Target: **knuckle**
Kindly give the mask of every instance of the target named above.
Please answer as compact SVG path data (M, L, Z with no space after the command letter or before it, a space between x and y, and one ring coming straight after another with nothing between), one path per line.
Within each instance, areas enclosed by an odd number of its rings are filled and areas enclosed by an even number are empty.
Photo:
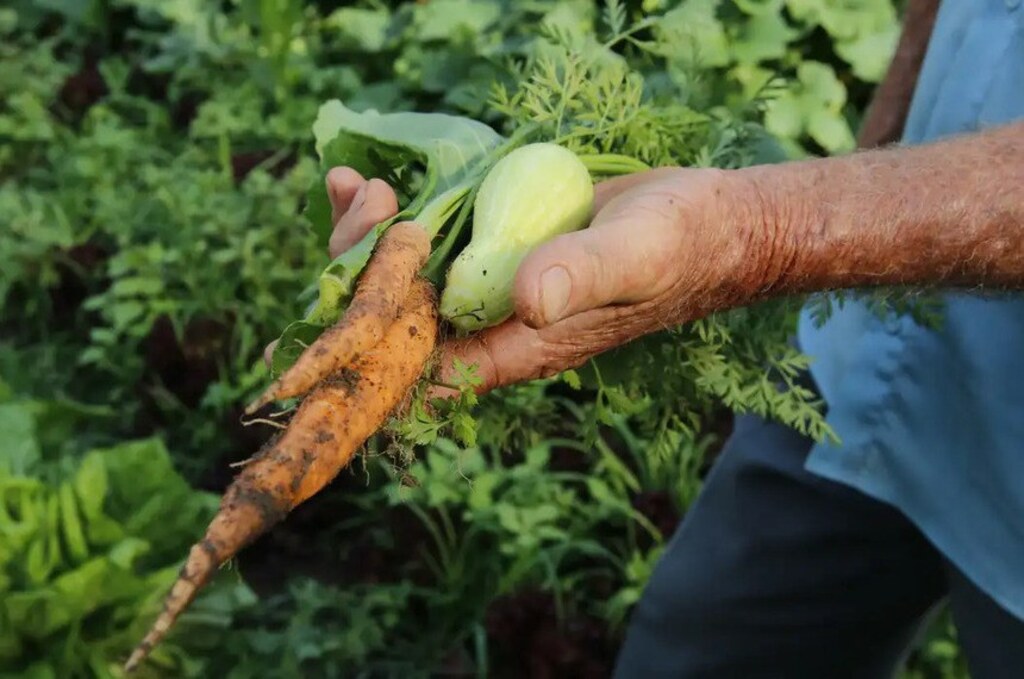
M487 333L482 333L475 341L479 351L475 352L479 360L475 363L477 367L476 374L481 382L477 387L478 391L486 391L509 383L507 376L501 369L501 363Z
M589 334L582 334L574 337L561 335L544 339L543 349L537 367L537 377L546 378L568 369L576 368L582 365L591 357L602 350L601 344L594 341L594 337Z
M457 362L471 368L475 368L475 374L480 383L475 387L476 391L481 393L492 389L499 385L497 366L494 352L484 337L473 336L465 339L448 341L442 351L440 370L443 381L454 382L458 380Z
M328 244L328 251L329 255L332 259L337 257L345 251L346 247L346 236L342 230L337 227L336 225L330 236Z
M646 334L669 327L666 317L667 312L662 300L652 300L637 304L605 307L577 315L541 331L541 337L545 345L544 365L564 369L579 367L592 357L610 349L624 344Z

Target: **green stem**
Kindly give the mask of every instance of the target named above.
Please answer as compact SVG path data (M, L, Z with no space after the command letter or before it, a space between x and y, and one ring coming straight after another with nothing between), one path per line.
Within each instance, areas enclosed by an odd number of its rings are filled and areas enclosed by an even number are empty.
M218 155L222 172L228 181L233 181L233 171L231 159L231 143L226 133L221 133L218 138Z
M445 265L457 239L461 232L464 225L468 220L479 186L478 182L464 199L458 214L441 244L432 254L425 269L425 276L436 285L440 284L440 279L444 272Z
M635 158L619 154L587 154L578 156L590 172L595 175L608 176L616 176L646 171L652 169L649 165Z

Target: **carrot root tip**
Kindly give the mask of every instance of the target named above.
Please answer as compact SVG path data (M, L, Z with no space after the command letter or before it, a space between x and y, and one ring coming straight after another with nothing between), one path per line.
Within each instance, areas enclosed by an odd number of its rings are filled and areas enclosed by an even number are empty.
M275 399L268 393L262 395L250 403L245 407L244 414L247 415L252 415L254 414L263 407L270 403Z

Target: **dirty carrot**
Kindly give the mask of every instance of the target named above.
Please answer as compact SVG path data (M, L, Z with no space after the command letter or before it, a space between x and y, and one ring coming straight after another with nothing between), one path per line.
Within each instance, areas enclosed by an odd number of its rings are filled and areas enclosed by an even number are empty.
M244 467L224 495L219 509L202 540L193 547L153 626L125 664L126 672L135 668L168 631L175 620L223 563L285 516L289 511L325 487L351 460L365 441L376 432L418 379L435 345L437 334L436 298L432 286L422 278L414 279L399 318L391 324L381 341L346 367L320 384L303 400L284 433Z
M251 414L268 403L304 394L327 376L347 366L354 358L377 344L398 315L415 275L425 263L430 252L430 238L424 229L412 222L402 222L389 227L380 240L358 283L350 305L338 322L322 333L278 379L257 399L246 408L246 413Z

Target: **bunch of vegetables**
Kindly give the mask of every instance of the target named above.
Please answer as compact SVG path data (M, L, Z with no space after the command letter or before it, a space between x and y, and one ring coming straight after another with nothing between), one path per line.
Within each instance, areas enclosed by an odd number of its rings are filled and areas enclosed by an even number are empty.
M386 177L402 197L398 214L374 227L356 246L337 257L318 278L317 296L305 317L285 328L272 357L276 381L247 410L251 414L274 401L299 402L282 433L248 461L227 492L204 538L193 547L156 623L128 661L127 669L137 666L221 564L325 486L352 460L359 447L385 426L401 435L403 422L434 417L440 403L426 404L426 386L434 381L432 357L439 336L475 331L504 321L512 313L511 284L518 265L531 249L556 235L585 227L591 215L595 180L667 164L742 164L765 138L759 127L735 115L698 114L675 99L654 94L641 73L616 56L612 45L649 49L632 37L652 23L627 27L621 15L616 36L606 45L563 45L531 62L516 91L494 90L495 106L509 118L506 136L480 121L437 113L357 113L336 100L323 105L313 129L324 176L331 167L348 166L367 176ZM311 189L307 215L325 243L333 224L324 179ZM807 393L794 388L783 404L805 407L770 413L805 427L823 427ZM456 386L464 395L472 393L471 366L466 380ZM630 368L629 354L612 358L616 369ZM691 152L699 138L710 155L696 158ZM748 357L760 373L762 356ZM675 345L675 337L654 340Z
M512 314L512 280L519 263L531 249L555 235L583 228L590 217L594 193L590 173L579 156L553 143L530 143L507 152L514 142L490 148L478 137L480 153L474 168L439 182L437 161L427 156L425 188L419 195L420 209L408 208L399 214L414 221L389 220L373 229L355 250L360 260L346 269L348 284L334 280L335 288L322 290L321 303L332 293L345 301L342 316L318 336L247 411L251 413L273 401L303 397L283 434L247 463L228 491L202 542L194 546L157 622L126 665L131 670L170 628L171 623L223 563L302 502L321 490L349 463L360 446L382 426L426 371L438 336L438 301L430 273L447 270L440 303L440 318L460 330L475 330L500 323ZM473 215L472 238L445 270L447 256L471 210ZM458 213L434 253L433 266L427 266L432 238L438 238L449 221L444 217ZM441 119L456 130L476 128L467 121ZM457 139L440 137L431 140L438 148ZM358 162L354 156L343 159L345 165ZM344 130L334 140L348 141ZM312 325L307 321L299 327L307 332Z

